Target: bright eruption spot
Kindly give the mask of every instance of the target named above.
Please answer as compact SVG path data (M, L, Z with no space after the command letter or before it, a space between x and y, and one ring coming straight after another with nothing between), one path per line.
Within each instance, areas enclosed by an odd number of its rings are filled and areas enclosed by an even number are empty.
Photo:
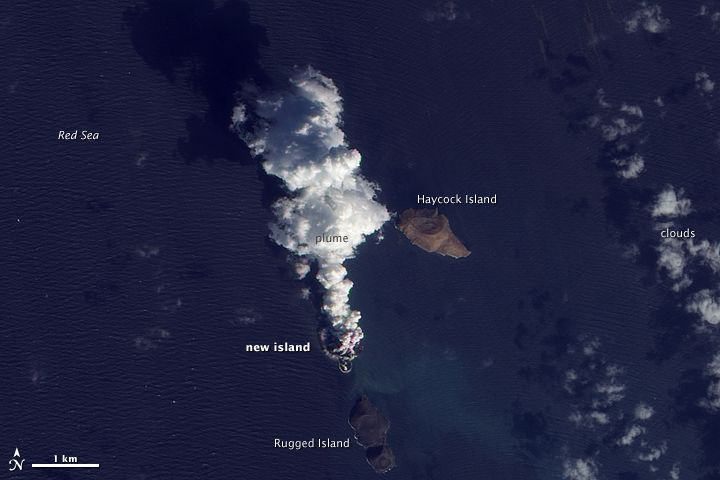
M359 172L361 154L347 145L344 133L341 129L342 99L332 80L310 67L298 71L290 80L289 91L261 95L235 108L232 126L249 147L253 155L262 157L264 171L282 179L289 193L272 205L276 220L270 227L272 240L293 253L296 271L301 278L308 274L312 263L317 265L317 280L324 290L322 309L330 325L320 333L327 354L343 362L355 357L363 334L359 324L361 313L349 307L348 299L353 283L348 279L344 261L354 256L356 247L363 243L366 237L378 231L390 217L386 208L374 199L379 187L365 179Z

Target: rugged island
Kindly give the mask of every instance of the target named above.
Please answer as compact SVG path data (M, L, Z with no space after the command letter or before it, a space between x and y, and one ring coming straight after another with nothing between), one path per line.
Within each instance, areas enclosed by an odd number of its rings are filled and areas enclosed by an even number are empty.
M387 434L389 427L389 422L370 401L366 395L362 395L357 401L350 413L349 422L355 433L355 438L358 444L365 448L367 461L377 473L386 473L396 466L395 457L390 447L387 443Z
M407 209L401 213L397 227L413 244L428 252L432 252L456 258L468 257L471 253L454 234L451 229L447 217L438 213L438 209Z

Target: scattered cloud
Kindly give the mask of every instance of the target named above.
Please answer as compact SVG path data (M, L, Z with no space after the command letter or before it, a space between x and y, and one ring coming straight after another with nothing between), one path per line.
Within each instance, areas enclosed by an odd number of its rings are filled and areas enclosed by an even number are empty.
M606 101L605 96L605 92L603 88L599 88L596 93L596 99L599 105L604 108L612 108L612 105Z
M713 325L720 325L720 288L714 290L706 289L702 289L691 296L686 305L686 311L699 315L702 320Z
M634 116L639 118L643 118L643 112L640 106L634 105L630 105L623 103L620 108L620 111L627 113L629 115Z
M169 331L159 327L155 327L146 331L144 335L136 337L133 341L134 346L139 350L146 351L158 348L159 345L169 340L171 336Z
M674 463L672 468L670 472L670 480L680 480L680 464L681 463L678 462Z
M662 16L662 10L660 6L656 4L649 4L646 2L642 2L637 10L631 13L625 20L625 30L629 33L635 33L642 29L646 32L656 34L666 32L670 27L670 20Z
M710 242L707 240L703 240L698 243L695 243L691 240L687 240L688 250L691 254L699 258L702 264L711 269L714 274L720 273L720 242Z
M703 240L696 243L693 238L663 238L657 247L658 255L657 265L658 271L673 281L672 290L678 292L687 288L693 284L691 276L698 267L705 268L714 275L720 273L720 243ZM712 298L718 298L718 293L708 290L699 292L691 300L692 306L688 305L688 310L694 313L707 312L711 311ZM657 226L662 229L671 224L662 223Z
M594 336L590 336L583 341L582 348L583 354L587 356L592 356L596 354L600 346L600 341L598 337Z
M718 381L713 381L708 387L707 398L702 400L701 404L706 407L710 409L715 411L720 409L720 379L716 380Z
M294 263L295 272L298 279L302 279L306 277L311 271L311 267L309 261L305 258L298 258Z
M636 179L645 169L645 162L643 157L639 154L636 153L627 157L613 159L612 163L618 167L616 174L618 177L626 179Z
M634 412L634 415L637 420L648 420L653 416L655 412L653 407L643 402L641 402L636 405Z
M607 413L599 411L591 411L586 413L582 413L578 411L574 411L568 416L568 420L572 422L577 427L591 427L597 425L608 425L610 422L610 417Z
M151 258L159 255L160 251L160 247L146 244L136 248L135 252L138 257L143 258Z
M711 94L714 90L715 86L715 82L711 80L709 74L704 71L700 71L695 74L695 88L699 90L701 94Z
M568 480L597 480L598 476L598 468L593 458L587 458L583 459L579 458L577 459L566 459L563 464L563 479Z
M649 439L657 438L651 430L653 424L648 422L655 415L655 409L647 403L641 401L634 404L626 404L627 386L621 381L625 373L625 368L606 359L602 353L601 343L595 335L580 336L577 344L570 349L579 363L576 367L564 371L563 387L574 403L567 419L577 428L583 428L600 444L607 445L608 440L617 446L622 447L627 458L635 462L646 462L651 470L658 471L659 464L653 463L666 453L668 446L667 441L648 443ZM563 462L563 479L599 479L598 469L595 460L600 453L599 449L594 451L595 456L590 458L571 455ZM720 359L717 372L720 376Z
M254 324L262 320L262 315L258 312L251 308L242 307L240 308L236 308L234 312L234 316L230 319L230 323L234 326L245 326Z
M627 429L622 437L617 440L617 444L621 446L629 446L633 444L637 437L646 433L646 429L643 427L637 425L633 425Z
M572 368L565 371L564 377L563 388L569 395L574 396L579 392L584 391L589 387L592 394L587 403L572 414L568 418L578 426L582 425L607 424L610 418L607 409L624 398L626 386L620 381L619 377L624 374L624 369L616 364L609 363L599 354L600 342L595 336L589 336L581 340L580 346L583 357L581 368L576 369Z
M643 125L644 112L640 106L623 102L619 107L615 108L615 112L606 114L601 111L585 118L583 122L588 128L598 128L602 139L609 144L608 147L615 157L610 159L610 163L616 166L616 176L626 180L638 178L645 170L645 160L641 154L636 153L626 137L630 137L640 131ZM607 101L604 89L600 88L596 91L595 98L598 104L604 109L614 109L613 105ZM642 138L633 142L638 145L643 143Z
M438 4L431 10L426 11L423 17L426 21L431 22L442 21L451 22L461 18L469 18L469 14L461 12L461 11L457 3L452 0L447 0L436 3Z
M595 408L602 407L607 407L624 399L626 387L624 384L618 382L616 376L608 376L607 380L597 384L595 387L595 392L600 395L592 401Z
M691 201L684 196L684 190L681 188L677 190L671 185L667 185L663 191L656 197L656 202L652 209L652 217L665 217L669 218L682 217L686 216L692 212Z
M720 30L720 11L712 11L708 5L702 4L697 16L704 17L708 18L711 24L711 27L714 32Z
M148 153L146 152L141 152L136 156L135 161L135 166L139 168L144 168L146 165L148 158Z
M667 442L663 442L658 446L652 447L648 445L644 440L642 446L644 450L637 454L637 459L644 462L652 462L658 460L661 456L665 454L667 450Z
M167 300L160 303L160 309L166 312L171 313L175 313L178 309L182 307L183 303L182 298L178 298Z
M701 406L713 411L717 411L720 410L720 352L714 356L712 361L706 366L705 374L712 379L707 391L707 397L701 401Z
M665 274L670 279L674 282L672 288L675 291L679 291L688 287L692 284L692 280L685 272L690 260L689 255L685 246L685 242L674 238L663 238L657 248L659 254L657 262L658 271Z
M565 372L565 377L563 387L566 392L571 395L575 394L575 385L579 377L577 373L573 368Z
M642 124L638 123L633 124L629 122L625 118L619 117L614 119L609 123L601 126L601 133L604 140L609 142L614 141L621 137L629 135L636 132L641 128Z

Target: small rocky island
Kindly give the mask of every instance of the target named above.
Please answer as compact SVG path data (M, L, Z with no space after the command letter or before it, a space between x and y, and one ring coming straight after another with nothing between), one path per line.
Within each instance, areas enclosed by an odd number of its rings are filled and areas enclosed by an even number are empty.
M349 422L355 433L355 438L358 444L365 448L367 461L377 473L386 473L396 466L395 457L390 447L387 443L387 434L390 425L388 419L384 417L370 401L366 395L362 395L357 401L350 413Z
M413 244L428 252L432 252L456 258L468 257L471 253L454 234L451 229L447 217L438 213L438 209L407 209L401 213L397 227Z

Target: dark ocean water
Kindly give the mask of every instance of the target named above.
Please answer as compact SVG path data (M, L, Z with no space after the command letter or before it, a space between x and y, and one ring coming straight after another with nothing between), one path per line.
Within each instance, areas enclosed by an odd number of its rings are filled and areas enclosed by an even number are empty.
M458 2L454 21L438 17L444 6L433 2L228 1L52 2L8 0L0 6L3 157L0 161L0 303L3 329L0 358L0 449L9 459L17 446L28 462L51 461L54 453L102 463L99 471L46 473L28 468L7 478L181 479L185 478L320 479L375 479L359 448L292 452L272 448L272 438L350 437L346 417L357 393L366 392L392 422L390 441L399 463L388 479L558 479L568 458L594 458L603 479L667 478L678 461L684 478L720 479L720 420L696 406L708 386L701 370L716 350L712 331L696 332L697 322L654 273L656 237L646 207L667 182L686 189L697 210L688 221L707 239L720 239L716 98L697 94L693 75L701 69L720 79L716 49L720 39L692 2L662 3L672 27L665 35L626 34L621 21L636 5L607 2ZM349 264L353 306L363 311L364 349L351 375L344 376L317 351L317 309L299 295L303 284L292 279L284 253L268 241L269 206L279 191L227 129L236 89L251 78L263 89L282 88L294 65L313 65L335 81L344 99L344 129L352 146L363 152L363 173L383 189L380 198L393 212L416 206L416 196L461 193L498 194L498 205L444 207L456 233L474 253L466 259L451 260L414 249L388 224L381 243L367 242ZM599 108L594 96L601 87L613 103L639 104L646 113L640 143L648 169L635 183L618 181L607 164L600 135L582 122ZM609 427L577 428L567 418L591 402L591 392L570 395L562 389L565 372L572 369L594 379L609 365L621 366L626 398L612 408ZM647 425L647 445L667 445L665 454L650 465L614 443L639 401L650 403L657 412ZM313 353L294 356L244 353L245 343L313 341ZM75 129L101 132L96 142L60 142L56 132ZM600 346L592 362L581 351L596 338ZM652 102L658 95L667 100L662 110ZM626 254L632 245L641 252L634 260Z

